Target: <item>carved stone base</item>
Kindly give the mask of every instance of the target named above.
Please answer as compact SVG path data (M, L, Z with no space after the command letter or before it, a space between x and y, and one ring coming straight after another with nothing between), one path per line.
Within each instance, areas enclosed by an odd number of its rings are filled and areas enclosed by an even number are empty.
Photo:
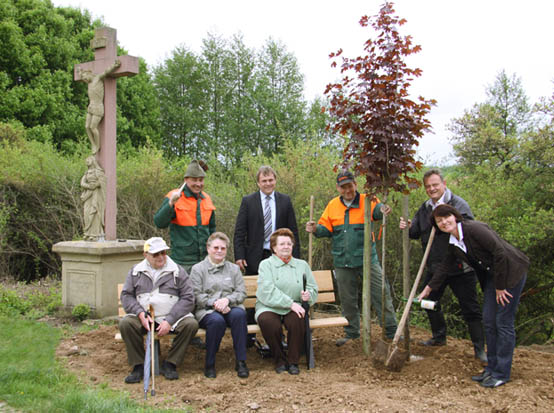
M62 262L62 301L64 306L73 307L79 304L88 304L98 318L118 315L117 284L124 282L127 274L131 267L143 259L143 250L144 240L126 240L124 241L109 241L99 242L73 241L61 242L54 245L52 250L60 255Z

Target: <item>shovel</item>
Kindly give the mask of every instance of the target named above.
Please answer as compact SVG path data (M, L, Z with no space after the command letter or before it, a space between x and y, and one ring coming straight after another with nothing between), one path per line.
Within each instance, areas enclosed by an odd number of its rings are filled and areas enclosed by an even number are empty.
M392 342L389 347L384 341L378 341L376 344L374 356L374 363L377 365L384 365L388 370L400 372L405 362L409 358L409 354L406 350L399 349L397 345L400 338L409 314L410 310L419 282L424 270L425 266L435 234L436 229L433 225L424 255L406 305Z

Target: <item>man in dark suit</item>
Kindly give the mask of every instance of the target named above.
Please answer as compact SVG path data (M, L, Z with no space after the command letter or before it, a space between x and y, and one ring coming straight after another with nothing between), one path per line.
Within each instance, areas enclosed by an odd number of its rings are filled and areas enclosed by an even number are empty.
M275 191L276 179L276 172L269 166L261 166L258 171L256 179L260 190L243 197L236 221L233 243L234 247L235 263L248 275L256 275L261 261L273 255L269 245L269 237L277 228L288 228L293 232L295 239L295 244L293 248L293 257L300 258L300 245L295 213L289 196ZM247 320L249 324L255 324L254 315L254 309L247 309ZM255 343L255 335L251 334L247 343L250 348Z
M295 243L293 251L293 256L299 259L300 245L295 213L289 196L275 191L276 179L275 171L269 166L260 166L257 175L257 184L260 190L243 197L236 221L234 236L234 252L236 264L248 275L257 275L259 263L272 255L269 245L269 235L277 229L282 228L288 228L294 233ZM263 218L270 215L271 225L270 228ZM269 205L269 210L267 215L266 205Z

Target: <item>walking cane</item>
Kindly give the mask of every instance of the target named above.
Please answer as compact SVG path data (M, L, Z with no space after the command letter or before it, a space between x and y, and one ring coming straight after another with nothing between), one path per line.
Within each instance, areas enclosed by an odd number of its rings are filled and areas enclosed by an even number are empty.
M151 332L151 339L150 343L151 353L151 373L152 379L151 396L155 396L155 358L156 356L154 352L155 350L155 318L154 309L151 304L150 307L150 311L152 319Z

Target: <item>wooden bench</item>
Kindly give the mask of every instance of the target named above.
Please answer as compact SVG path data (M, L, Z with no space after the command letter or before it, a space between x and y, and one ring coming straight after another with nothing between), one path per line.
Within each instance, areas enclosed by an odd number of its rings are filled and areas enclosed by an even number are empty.
M318 298L316 303L335 303L335 295L331 270L321 270L312 272L318 285ZM310 318L310 327L313 329L329 327L346 326L348 323L345 317L339 316L332 317ZM254 308L256 303L257 275L243 276L247 293L247 297L243 303L246 308ZM248 327L248 333L256 334L262 332L257 324L250 324ZM122 317L126 314L119 298L119 316ZM198 329L196 336L201 337L205 336L206 332L204 329ZM120 297L123 284L118 284L118 297ZM119 332L115 335L116 340L121 340L121 336ZM174 337L169 334L160 338L170 337Z

